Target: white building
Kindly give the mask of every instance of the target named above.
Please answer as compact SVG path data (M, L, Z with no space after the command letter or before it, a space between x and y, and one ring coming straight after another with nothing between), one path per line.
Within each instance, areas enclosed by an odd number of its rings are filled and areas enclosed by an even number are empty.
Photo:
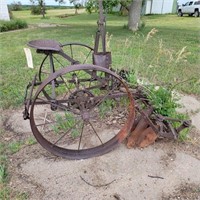
M177 0L146 0L145 6L144 6L143 10L143 14L160 14L175 13L177 9Z
M10 19L7 5L6 0L0 0L0 20L8 20L9 22Z

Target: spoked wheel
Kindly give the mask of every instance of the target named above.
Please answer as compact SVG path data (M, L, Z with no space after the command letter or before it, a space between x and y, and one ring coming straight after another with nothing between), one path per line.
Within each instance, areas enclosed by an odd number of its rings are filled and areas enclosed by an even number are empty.
M92 63L92 58L93 48L87 45L79 43L69 43L61 45L61 47L64 53L71 57L71 58L75 60L75 64L80 63L78 64ZM41 81L45 79L52 73L50 70L50 57L49 55L45 55L39 69L39 75L38 73L39 81ZM71 63L63 57L60 55L55 53L52 55L53 57L54 72L66 66L73 64Z
M92 55L94 51L95 50L91 47L87 45L79 43L68 43L61 45L62 48L65 53L75 60L79 62L79 64L92 63Z
M46 149L56 155L69 159L83 159L104 154L112 150L127 137L130 131L135 118L134 109L134 102L131 94L126 85L118 75L107 69L97 66L84 64L86 65L72 65L55 72L39 86L32 104L30 116L31 129L38 142ZM63 83L53 89L52 84L53 80L59 80ZM50 98L46 98L43 92L44 89Z

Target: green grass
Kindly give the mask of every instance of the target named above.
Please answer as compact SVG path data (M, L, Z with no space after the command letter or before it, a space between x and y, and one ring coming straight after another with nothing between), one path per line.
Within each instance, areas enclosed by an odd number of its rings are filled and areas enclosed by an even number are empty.
M21 142L18 141L7 144L3 142L0 142L0 199L3 200L11 200L9 199L23 200L28 199L28 193L15 191L13 189L12 190L8 184L10 180L10 174L8 169L9 163L9 158L8 160L9 155L10 155L17 152L21 149L22 145L32 145L36 143L34 138L29 138L25 141Z
M5 154L6 145L4 143L0 142L0 199L9 199L10 193L10 189L7 187L8 177L7 164L8 166L7 156Z
M127 17L123 17L115 15L107 15L107 30L112 37L110 43L110 49L112 53L113 68L118 69L132 69L140 77L147 79L151 82L158 84L176 86L176 90L190 94L200 95L200 84L199 45L199 33L198 18L188 17L180 18L174 15L163 15L145 16L141 19L145 22L145 27L141 30L134 34L123 27L127 22ZM53 39L62 43L71 42L78 42L87 44L93 47L93 39L97 28L96 23L98 15L94 14L89 15L84 13L76 16L70 16L66 18L60 18L57 16L66 14L73 15L74 10L70 9L63 10L48 10L46 18L42 20L41 16L30 15L30 11L19 11L13 12L15 18L25 19L30 24L35 25L39 23L45 24L52 24L63 25L58 27L31 28L13 32L2 33L0 41L1 50L0 51L1 58L0 62L1 68L1 107L5 109L11 107L16 107L22 105L24 94L25 85L30 81L37 70L43 56L35 53L35 49L32 49L35 70L27 69L25 56L23 50L28 41L38 39ZM154 27L159 31L152 36L149 40L145 42L148 34ZM180 59L177 61L180 51L184 50L180 56Z
M14 20L6 21L1 20L0 23L0 32L4 32L13 30L27 28L28 26L26 22L22 20L18 19L12 19Z
M47 14L45 14L45 18L42 17L42 15L32 15L30 10L18 11L12 11L14 18L18 18L26 20L28 24L46 23L51 23L66 24L66 22L64 22L66 18L61 19L59 18L66 15L69 16L69 17L74 15L75 14L75 10L73 9L52 9L50 10L46 10ZM84 11L85 10L81 9L77 12L80 14L84 12Z
M7 147L8 152L11 154L13 154L21 150L24 146L28 146L33 145L37 143L35 139L36 138L31 137L29 138L25 141L16 141L9 143L9 145Z
M8 173L7 175L7 170L5 166L4 165L0 165L0 184L2 184L6 182L7 177Z
M74 138L78 137L80 133L79 131L83 125L82 123L78 122L76 118L74 118L74 117L71 113L65 112L65 115L64 116L57 114L55 118L56 118L56 125L52 126L52 128L55 134L59 134L60 132L61 131L66 132L70 129L72 129L71 132L71 137Z
M31 137L24 141L17 141L9 143L9 144L5 142L1 141L0 142L0 199L3 200L11 200L9 199L23 200L28 199L29 195L25 192L21 192L15 191L9 186L10 177L9 166L9 159L8 159L10 155L15 153L19 151L22 147L32 145L36 143L36 140L33 138ZM1 132L1 136L3 136L5 134L2 129Z
M31 137L26 140L28 141L25 141L25 145L30 145L28 146L33 145L37 143L35 138Z
M8 148L11 154L13 154L19 151L22 147L23 143L21 141L17 141L15 142L9 143Z
M113 68L118 69L127 69L132 71L129 82L134 85L138 76L148 82L177 89L178 91L190 94L200 95L199 35L199 18L185 17L180 18L174 15L155 15L141 17L146 26L136 33L132 33L125 28L127 23L127 17L112 15L107 15L107 30L111 36L109 49L112 53ZM38 39L53 39L62 43L73 42L78 42L87 44L93 47L93 39L97 28L96 24L97 18L97 14L87 15L81 9L80 15L74 16L74 9L55 10L47 10L46 19L36 15L30 15L30 11L21 11L13 12L15 18L25 20L31 26L27 29L2 33L0 40L0 82L1 86L0 99L0 107L4 109L21 106L23 102L25 87L37 71L43 57L41 54L36 54L34 48L32 50L35 69L28 69L26 65L26 61L23 49L26 45L28 41ZM6 146L0 142L0 199L10 199L12 191L7 184L9 177L7 169L8 161L6 156L17 152L25 145L31 145L36 143L35 139L30 138L26 141L20 142L19 141L13 142ZM27 199L28 195L24 193L15 194L15 199ZM54 24L63 26L51 27L37 27L38 24ZM107 107L111 106L109 102L108 105L102 105L102 114L104 114ZM180 138L184 140L187 134L184 132ZM65 18L60 18L61 15L69 15ZM150 32L152 37L147 40ZM60 126L64 124L60 123ZM155 29L151 32L154 27Z
M112 109L117 106L116 101L111 99L107 99L109 100L106 100L100 104L99 109L99 114L101 119L105 118L103 119L105 119L106 115L110 112L112 112Z

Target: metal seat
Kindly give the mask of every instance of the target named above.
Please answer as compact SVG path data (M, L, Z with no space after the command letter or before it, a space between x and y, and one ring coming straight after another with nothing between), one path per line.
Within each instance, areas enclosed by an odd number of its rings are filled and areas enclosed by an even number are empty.
M50 51L59 52L63 49L61 49L61 44L59 42L52 40L33 40L29 42L28 41L28 46L29 46L38 50Z

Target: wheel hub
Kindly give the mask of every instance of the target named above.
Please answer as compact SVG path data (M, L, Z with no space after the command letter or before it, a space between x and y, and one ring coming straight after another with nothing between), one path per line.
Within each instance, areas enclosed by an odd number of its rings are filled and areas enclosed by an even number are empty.
M81 115L84 122L88 122L90 118L90 113L87 111L83 111L82 115Z
M74 92L70 95L69 100L69 106L80 110L85 110L90 109L93 105L92 100L94 96L90 91L86 90L79 90Z

